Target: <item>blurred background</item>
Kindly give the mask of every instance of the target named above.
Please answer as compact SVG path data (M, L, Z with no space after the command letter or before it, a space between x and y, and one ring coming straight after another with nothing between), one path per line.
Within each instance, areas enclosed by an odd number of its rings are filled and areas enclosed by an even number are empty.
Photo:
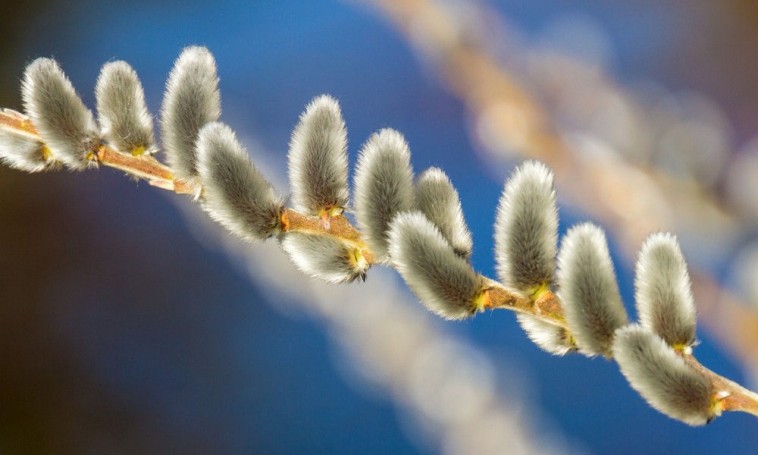
M107 170L26 175L0 166L0 453L619 453L753 453L758 445L755 417L730 413L703 428L690 428L653 411L626 383L614 363L580 356L554 358L532 345L508 312L494 312L460 323L438 321L425 312L391 270L372 270L366 285L327 287L297 274L273 245L242 246L229 239L186 200ZM539 0L488 1L281 1L169 2L5 2L0 5L0 106L21 110L19 84L25 65L40 55L56 57L90 107L100 66L109 60L124 59L140 74L152 113L159 111L165 78L183 46L205 45L217 56L224 120L239 132L257 164L286 192L286 154L289 134L305 104L325 92L340 100L348 131L351 164L364 140L378 128L393 127L407 136L417 173L432 165L444 168L458 188L474 238L473 264L493 278L492 224L504 177L523 159L536 156L556 169L562 230L588 218L608 228L625 303L633 314L633 254L646 233L674 229L694 270L701 325L696 355L707 367L750 387L758 386L758 307L756 223L758 216L758 93L755 89L758 6L748 1L640 1L633 4Z

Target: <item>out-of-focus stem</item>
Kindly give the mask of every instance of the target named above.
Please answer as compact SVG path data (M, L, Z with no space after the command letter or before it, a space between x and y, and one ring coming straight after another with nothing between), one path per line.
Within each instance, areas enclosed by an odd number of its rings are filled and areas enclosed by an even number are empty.
M695 272L691 274L693 279L693 292L696 298L699 318L715 337L718 342L725 347L737 360L753 368L758 367L758 315L733 294L721 288L714 279L706 275Z

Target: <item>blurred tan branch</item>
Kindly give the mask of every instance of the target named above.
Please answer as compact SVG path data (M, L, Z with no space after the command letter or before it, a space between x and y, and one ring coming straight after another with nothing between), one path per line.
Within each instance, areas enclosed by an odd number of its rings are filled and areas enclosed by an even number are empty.
M733 235L740 230L740 216L729 209L706 188L690 180L677 178L645 163L634 163L614 154L580 153L559 134L547 109L518 81L514 71L470 36L472 26L465 21L470 16L454 10L453 3L430 0L371 0L370 4L390 21L426 59L433 63L454 95L464 102L479 131L484 131L483 146L495 156L514 150L524 156L542 160L556 171L557 183L566 199L600 221L612 231L628 258L632 257L646 235L653 231L669 230L694 236L693 241L707 245L719 232ZM758 365L758 316L743 302L718 286L714 279L702 271L693 271L696 298L702 321L716 339L745 365L754 368ZM464 4L466 8L484 8L473 2ZM492 17L493 11L485 11L483 16ZM610 85L613 79L604 75Z

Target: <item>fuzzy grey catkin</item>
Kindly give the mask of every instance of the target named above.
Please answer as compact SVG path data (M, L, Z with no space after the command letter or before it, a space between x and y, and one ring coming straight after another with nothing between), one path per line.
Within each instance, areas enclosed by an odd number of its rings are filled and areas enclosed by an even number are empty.
M104 139L117 150L121 152L137 155L155 153L155 144L153 130L153 120L146 107L142 85L135 71L124 61L115 61L104 65L97 81L95 93L97 102L98 118Z
M518 322L529 338L533 342L542 349L552 354L560 356L576 350L576 345L569 332L564 328L544 321L532 315L517 312L516 317Z
M434 313L447 319L461 319L471 316L477 311L476 298L483 289L484 285L482 278L478 276L467 261L456 254L452 247L442 235L437 227L420 212L405 212L396 216L391 225L389 236L389 247L393 264L413 291L427 308Z
M558 268L557 279L559 286L558 294L563 304L564 314L569 328L572 333L581 352L590 355L603 355L609 358L611 354L614 332L628 322L627 314L621 299L604 232L600 228L589 223L584 223L569 230L563 240L558 258Z
M238 141L233 131L227 126L218 122L213 122L202 128L197 141L199 176L204 189L203 198L203 206L210 216L235 234L247 240L256 240L268 238L278 232L284 201L252 163L246 151Z
M338 102L328 95L322 95L312 101L301 116L292 136L288 158L291 190L291 201L295 210L315 216L322 215L322 211L337 210L339 214L348 202L349 193L348 186L347 134Z
M22 83L22 98L26 113L30 118L38 131L42 140L50 149L54 157L69 168L79 170L86 168L91 162L89 157L99 142L99 134L92 112L86 108L70 81L54 59L47 58L38 58L27 66Z
M696 337L696 314L687 267L677 241L673 235L665 233L659 233L649 236L642 246L637 263L635 283L637 308L641 324L661 337L671 346L689 347L694 344Z
M651 406L664 414L694 426L705 424L715 417L714 402L715 390L709 379L686 364L682 358L662 339L654 333L641 326L631 325L618 330L616 334L613 349L613 353L623 374L632 386Z
M525 292L532 292L541 286L553 284L554 275L558 222L552 172L542 163L534 161L528 161L516 169L506 183L497 211L495 227L495 251L498 276L505 285Z
M49 159L45 152L45 144L32 135L0 125L0 162L16 169L28 172L38 172L44 170L53 165L54 161ZM4 109L3 113L15 116L21 115L11 110Z
M215 59L205 47L192 46L184 49L170 73L163 102L161 121L163 144L170 167L179 178L188 179L197 175L197 160L195 146L199 131L205 124L218 120L221 112L221 107Z
M281 243L282 247L299 270L312 277L322 279L335 284L351 282L359 278L364 279L369 266L361 257L356 257L354 249L347 246L342 242L334 237L293 232L284 233Z
M383 129L371 136L361 150L356 169L355 182L355 212L358 225L377 261L386 261L388 257L388 232L390 223L398 213L412 209L414 204L413 172L410 163L410 153L407 143L401 134L391 129Z
M446 174L439 168L434 167L425 171L418 177L415 187L415 200L416 208L426 215L428 219L438 227L441 233L453 247L457 254L465 258L469 258L472 252L472 237L465 221L458 193Z

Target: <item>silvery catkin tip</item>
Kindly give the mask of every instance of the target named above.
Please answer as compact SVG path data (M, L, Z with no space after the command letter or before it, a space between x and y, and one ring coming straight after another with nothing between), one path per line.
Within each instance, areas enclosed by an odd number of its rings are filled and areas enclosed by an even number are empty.
M458 193L446 174L439 168L434 167L425 171L418 177L415 187L415 198L416 208L423 213L437 226L444 237L450 242L457 254L465 258L469 258L472 251L472 237L465 221Z
M103 66L96 85L96 95L98 115L103 136L108 143L120 152L134 155L151 154L155 149L152 118L147 109L142 86L137 74L125 61L114 61Z
M715 390L709 379L691 367L659 336L643 327L634 324L617 330L613 347L613 354L619 365L622 373L627 379L632 387L654 408L668 416L694 426L706 424L720 413L715 406Z
M296 232L288 232L283 235L281 242L282 247L299 270L312 277L322 279L335 284L351 282L359 278L364 279L370 266L362 255L360 251L346 245L340 240L330 236L314 235Z
M481 277L477 275L468 262L455 253L452 247L442 235L437 227L420 212L406 212L398 214L391 224L389 235L390 256L394 265L409 286L427 308L434 313L447 319L462 319L473 315L478 309L476 301L485 286Z
M194 46L184 49L171 71L167 83L162 108L161 124L163 144L170 167L179 178L189 179L198 174L195 146L199 130L206 124L218 120L220 116L221 107L216 64L213 56L206 48Z
M529 338L533 342L542 349L552 354L560 356L576 350L576 345L571 335L565 328L542 320L537 317L527 314L517 312L516 317L518 322Z
M235 234L247 240L265 239L277 233L280 225L280 218L284 203L283 199L252 163L246 151L238 141L233 131L227 126L218 122L213 122L202 128L197 141L199 176L204 189L203 196L203 206L210 216Z
M333 213L340 214L348 202L349 193L348 186L347 138L345 126L338 102L328 95L322 95L312 101L301 116L292 136L288 160L292 203L295 210L315 216L328 216Z
M396 214L412 209L414 204L413 174L410 163L410 151L406 142L401 134L391 129L384 129L371 136L361 150L357 165L355 179L355 213L358 224L377 261L386 261L388 257L388 246L387 242L389 226Z
M584 223L569 230L563 240L558 258L558 268L557 279L559 287L558 294L562 302L565 318L581 352L590 355L598 355L610 356L614 332L628 322L626 311L622 303L604 232L600 228L589 223Z
M505 285L528 293L553 283L557 241L558 219L552 173L544 164L536 161L528 161L516 169L506 183L498 208L495 226L495 248L498 276Z
M637 308L642 325L657 334L673 347L688 348L694 344L696 335L696 314L687 267L675 236L665 233L658 233L649 236L642 246L637 263L635 283Z
M55 61L49 58L38 58L27 66L22 83L22 97L25 109L37 130L42 140L51 150L53 157L72 169L82 170L92 163L90 157L99 142L99 134L91 111L85 107L70 81Z

